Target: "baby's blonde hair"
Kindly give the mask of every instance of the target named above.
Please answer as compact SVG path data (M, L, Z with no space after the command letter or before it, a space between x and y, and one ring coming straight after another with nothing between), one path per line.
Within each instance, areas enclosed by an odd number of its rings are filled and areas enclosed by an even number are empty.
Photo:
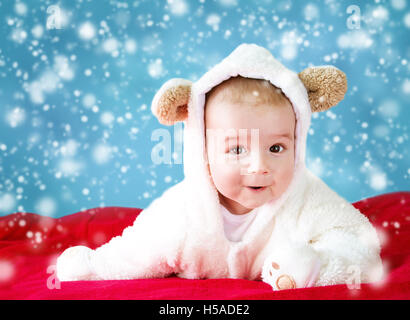
M270 81L261 79L246 78L241 76L231 77L213 88L206 94L205 107L208 102L218 96L218 101L228 101L232 103L239 103L248 102L254 105L274 105L272 106L288 105L292 106L289 100L282 91L281 89L271 84Z

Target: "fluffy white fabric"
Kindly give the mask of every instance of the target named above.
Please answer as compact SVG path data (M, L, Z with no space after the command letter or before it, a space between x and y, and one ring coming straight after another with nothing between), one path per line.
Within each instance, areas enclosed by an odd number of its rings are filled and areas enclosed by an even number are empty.
M243 44L193 84L188 109L188 118L184 123L184 180L166 191L143 211L132 226L125 229L122 235L95 250L80 254L74 250L68 249L59 258L57 264L57 275L60 280L97 279L122 279L164 277L174 273L181 278L239 278L264 281L274 286L279 275L286 274L294 277L297 287L343 283L350 277L349 268L354 265L361 270L361 282L378 281L382 274L379 243L376 232L366 217L333 191L321 180L305 168L305 148L307 132L310 124L311 111L306 90L296 73L285 68L264 48L251 44ZM294 177L288 189L279 199L258 208L258 213L239 242L231 242L226 238L217 192L207 171L204 132L204 101L206 92L226 79L237 75L268 80L283 91L292 103L296 116L296 148ZM276 272L269 273L273 261L281 267ZM153 101L158 101L162 88ZM167 88L172 85L172 81L167 81Z

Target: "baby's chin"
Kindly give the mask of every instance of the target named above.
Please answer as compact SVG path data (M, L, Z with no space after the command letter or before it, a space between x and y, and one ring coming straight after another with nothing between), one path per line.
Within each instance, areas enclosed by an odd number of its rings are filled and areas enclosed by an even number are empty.
M271 196L263 199L238 199L237 201L240 205L244 207L252 210L259 207L263 206L265 204L270 203L275 201L279 197L275 197Z
M262 206L268 202L270 201L257 201L259 202L253 201L246 201L244 202L239 202L241 205L242 206L248 209L252 210Z
M238 200L240 201L237 201L241 206L246 208L252 210L261 206L271 201L271 199L261 200L252 199L248 199L241 201L239 198Z
M234 195L229 195L227 194L223 195L220 191L219 194L220 198L222 198L222 203L225 203L232 207L234 206L238 208L238 206L243 207L239 210L243 211L245 209L252 210L262 206L267 203L274 201L278 197L276 197L271 193L267 195L257 194L250 194L248 189L246 192ZM267 190L263 191L263 193L270 192Z

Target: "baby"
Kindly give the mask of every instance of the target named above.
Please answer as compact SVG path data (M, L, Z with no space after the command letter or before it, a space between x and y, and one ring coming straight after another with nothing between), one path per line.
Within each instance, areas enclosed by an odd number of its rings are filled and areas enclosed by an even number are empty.
M311 113L327 110L342 100L347 88L345 76L341 71L331 66L311 67L298 74L287 69L272 57L268 50L253 44L242 44L195 83L182 79L171 79L164 84L153 99L152 111L162 124L171 125L179 121L184 121L184 180L167 190L150 204L122 234L95 250L80 246L66 249L57 261L57 275L61 281L80 280L129 279L175 276L192 279L211 278L237 278L266 281L275 290L345 283L352 277L352 269L361 282L380 281L383 271L380 256L380 247L376 232L366 217L305 168L305 148Z
M217 190L224 221L224 229L226 237L231 241L239 242L258 212L256 209L264 204L278 199L288 187L293 176L295 160L294 145L294 136L296 121L291 103L281 91L266 80L251 79L238 76L229 79L212 89L206 96L205 112L206 146L210 176ZM290 276L284 275L280 288L289 288L294 287L294 283Z

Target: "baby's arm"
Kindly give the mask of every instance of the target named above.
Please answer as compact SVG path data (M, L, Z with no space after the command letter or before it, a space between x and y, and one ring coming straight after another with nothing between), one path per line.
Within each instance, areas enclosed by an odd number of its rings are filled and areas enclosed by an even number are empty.
M149 207L142 211L135 221L133 225L124 229L122 236L113 237L109 242L94 250L81 246L68 248L57 260L57 276L61 281L84 280L102 280L164 277L178 271L178 254L184 239L184 231L182 215L182 205L173 203L172 199L181 199L181 197L175 197L175 192L182 192L177 185L168 190L159 198L154 200Z
M380 256L380 246L376 231L367 219L361 215L365 220L363 223L355 225L343 227L335 227L312 240L312 247L318 254L322 263L322 267L315 285L351 284L353 282L357 284L377 281L381 280L383 273L383 267Z
M313 286L356 283L369 282L380 280L382 273L382 266L379 254L378 241L374 240L375 232L372 227L364 225L340 228L336 227L328 230L319 236L311 239L306 242L290 242L278 248L269 255L265 261L262 272L262 279L277 290L281 289L300 288Z
M303 212L292 222L283 224L288 226L284 231L273 243L276 243L265 260L262 271L262 279L276 289L299 288L315 286L379 281L383 274L383 268L380 256L380 246L376 231L367 218L349 203L337 195L321 182L317 181L312 187L319 196L305 206Z

